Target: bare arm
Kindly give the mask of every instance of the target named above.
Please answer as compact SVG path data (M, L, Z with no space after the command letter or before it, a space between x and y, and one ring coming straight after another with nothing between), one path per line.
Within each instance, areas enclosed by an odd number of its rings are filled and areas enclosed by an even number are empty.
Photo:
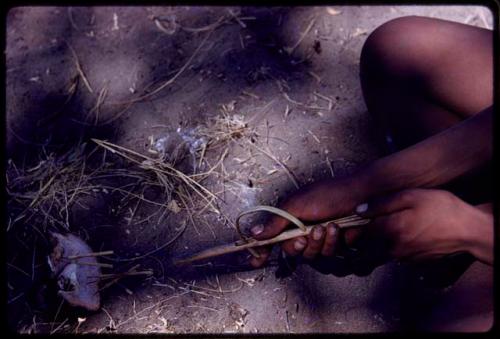
M281 208L305 221L320 221L352 213L355 207L373 197L390 192L419 187L429 188L445 183L487 163L492 158L492 120L493 108L490 107L453 127L399 152L377 160L346 178L323 181L305 187L290 196L280 204ZM288 221L279 217L272 217L266 225L257 225L252 231L255 238L261 240L276 236L288 226ZM263 265L269 254L269 248L260 248L261 257L252 259L252 265L257 266ZM292 255L298 253L294 246L298 238L283 242L282 249ZM314 244L315 240L302 238L307 250L307 243Z
M492 122L493 108L489 107L472 117L444 131L406 149L376 161L358 173L365 196L370 196L407 188L426 187L433 187L445 183L487 163L492 158Z

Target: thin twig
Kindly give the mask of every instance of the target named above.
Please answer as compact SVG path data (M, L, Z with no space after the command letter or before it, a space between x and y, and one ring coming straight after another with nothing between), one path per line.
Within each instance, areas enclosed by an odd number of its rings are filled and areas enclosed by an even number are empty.
M110 250L106 251L96 252L78 255L69 256L66 258L72 260L76 259L88 257L92 257L103 256L111 255L115 252L113 250Z
M125 259L119 258L118 259L112 258L108 259L117 262L121 262L132 261L144 258L149 256L161 250L174 242L185 230L187 226L185 223L184 225L180 231L171 239L167 242L162 245L158 248L144 254L143 255L131 258L123 258Z
M131 317L128 318L117 324L115 328L118 328L122 326L132 320L137 318L137 316L141 314L166 302L174 298L176 298L186 294L190 292L185 292L180 294L171 296L167 298L163 299L156 303L141 310L142 311L137 312Z
M82 68L78 57L75 51L71 45L67 42L66 43L66 44L69 48L73 56L77 70L78 73L82 79L85 85L90 93L93 93L93 90Z
M132 102L136 102L144 100L156 94L162 90L166 87L175 82L175 81L188 67L191 62L197 55L213 32L218 25L214 26L200 43L196 49L186 62L174 76L168 80L151 92L148 93L131 100ZM217 23L220 23L220 19Z
M300 187L294 175L288 167L281 161L270 153L262 149L254 144L250 142L247 143L273 160L281 167L285 170L285 172L294 185L297 189L300 188Z
M301 35L301 36L298 41L297 41L293 47L287 47L283 49L286 51L290 56L300 44L307 35L312 28L315 23L315 22L317 19L317 17L314 17L309 23L306 29L305 30Z

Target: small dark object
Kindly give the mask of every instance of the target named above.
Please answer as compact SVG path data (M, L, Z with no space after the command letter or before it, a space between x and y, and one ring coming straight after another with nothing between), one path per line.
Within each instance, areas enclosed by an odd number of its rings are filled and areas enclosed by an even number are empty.
M296 269L298 265L298 261L296 257L287 256L282 250L281 255L278 256L278 267L275 273L275 277L279 279L282 279L291 276Z
M314 40L313 47L314 51L318 54L320 54L322 51L321 44L319 40Z

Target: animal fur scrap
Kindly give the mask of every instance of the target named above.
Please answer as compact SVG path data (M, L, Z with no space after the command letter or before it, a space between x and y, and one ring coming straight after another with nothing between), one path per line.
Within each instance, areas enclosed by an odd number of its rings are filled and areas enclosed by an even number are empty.
M64 298L69 304L94 311L100 309L100 298L98 284L99 277L102 273L95 257L87 255L93 252L90 247L80 238L71 234L64 235L57 233L50 233L51 241L54 247L52 252L48 257L48 262L54 278L57 278L57 282L59 290L58 294ZM72 260L71 257L77 257Z

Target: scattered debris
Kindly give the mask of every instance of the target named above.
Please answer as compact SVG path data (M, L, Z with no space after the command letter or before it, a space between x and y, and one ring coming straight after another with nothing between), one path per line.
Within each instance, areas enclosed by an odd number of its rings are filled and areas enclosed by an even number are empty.
M78 334L78 331L82 323L84 323L87 319L85 318L77 317L78 324L76 328L75 329L75 334Z
M328 109L330 112L333 108L334 104L334 99L331 98L316 91L315 92L314 90L313 95L318 97L328 102Z
M237 330L238 329L244 327L245 323L245 318L249 313L249 311L243 308L239 305L238 304L233 302L229 306L229 315L235 322Z
M357 27L351 35L351 38L353 38L364 35L368 34L369 30L365 29L360 29L362 28Z
M170 15L168 16L162 17L161 20L157 17L154 17L153 20L156 26L163 32L169 35L173 35L176 31L178 26L175 15Z
M181 210L181 209L178 205L176 200L174 199L173 199L168 203L167 207L168 209L176 214L178 214Z
M291 47L285 47L284 49L287 54L292 55L293 53L310 31L314 25L317 19L317 17L313 17L315 18L311 19L307 27L301 35L301 36L297 42Z
M79 75L90 93L93 93L93 90L82 68L81 64L75 51L73 47L67 42L66 43L66 44L70 50L73 56L76 68Z
M326 9L327 13L333 16L338 15L342 13L343 12L332 7L327 7Z
M113 25L111 29L112 31L119 30L118 19L118 15L115 13L113 13Z
M286 329L289 334L291 332L290 327L288 312L288 310L285 311L286 328Z
M284 114L284 118L286 119L290 113L291 112L291 108L290 110L289 105L286 105L286 108Z
M102 274L98 276L92 277L101 281L104 280L111 279L109 282L99 289L99 291L103 290L113 285L117 282L124 277L129 276L137 276L144 275L149 276L153 275L153 271L149 270L137 271L141 264L137 264L124 272L108 274ZM124 288L129 295L134 294L128 288Z
M245 90L243 90L242 93L243 94L247 96L251 97L257 100L258 100L261 98L255 94L252 93Z
M318 144L322 144L321 143L319 139L311 130L307 130L308 132Z
M321 78L319 75L312 71L308 71L308 74L312 76L312 77L316 79L318 84L321 84L322 79Z

